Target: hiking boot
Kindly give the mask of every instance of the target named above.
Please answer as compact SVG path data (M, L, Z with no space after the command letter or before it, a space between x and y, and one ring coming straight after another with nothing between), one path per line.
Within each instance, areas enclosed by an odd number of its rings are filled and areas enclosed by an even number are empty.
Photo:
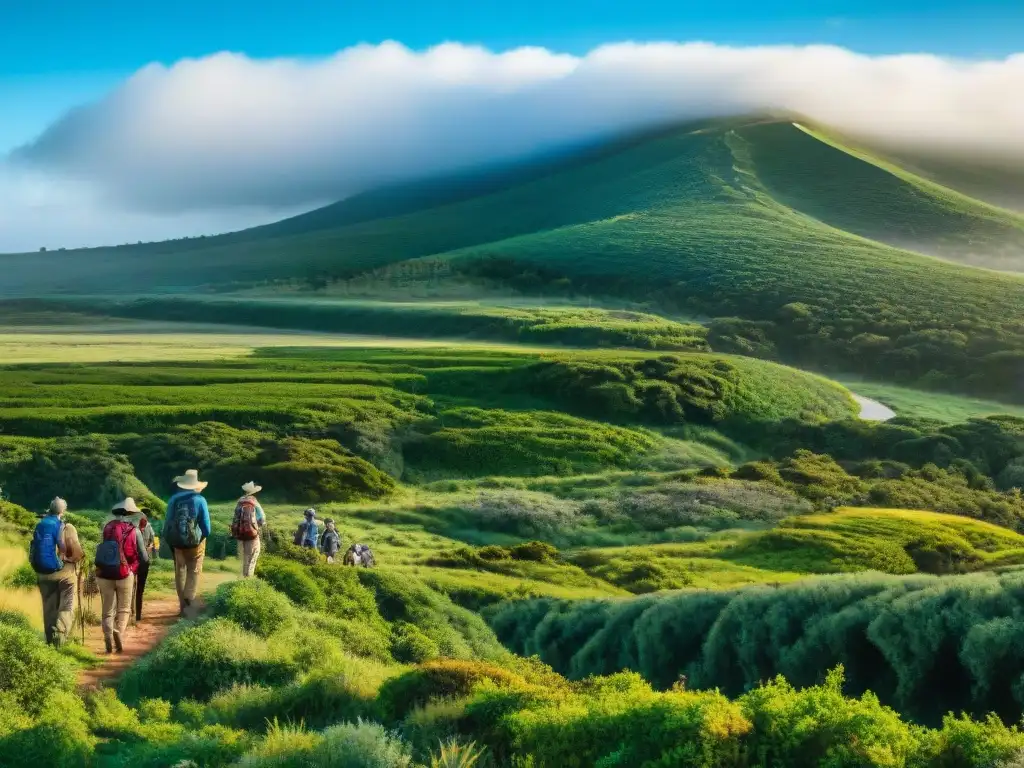
M112 642L109 637L105 637L104 641L105 645L105 652L108 654L112 653Z
M116 652L119 654L123 652L123 648L120 633L114 631L113 636L113 641Z

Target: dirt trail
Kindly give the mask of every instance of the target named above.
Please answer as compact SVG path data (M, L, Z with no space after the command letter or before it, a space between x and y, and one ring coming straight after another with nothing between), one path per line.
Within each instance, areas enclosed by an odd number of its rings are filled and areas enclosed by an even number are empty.
M79 686L83 689L94 689L116 681L130 666L160 643L179 619L179 603L175 596L146 601L143 610L143 620L134 626L130 622L123 639L124 652L120 654L106 654L103 634L101 626L87 626L85 646L101 660L95 668L81 670L79 677ZM190 617L204 608L198 599L190 611Z

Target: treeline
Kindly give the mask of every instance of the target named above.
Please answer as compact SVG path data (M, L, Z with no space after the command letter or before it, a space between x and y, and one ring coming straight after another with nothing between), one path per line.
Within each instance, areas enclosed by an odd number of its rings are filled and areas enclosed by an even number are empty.
M1024 703L1024 631L1018 618L1024 608L1024 574L1016 572L947 577L862 575L820 577L778 587L748 587L740 590L663 593L621 601L562 601L547 599L502 604L485 614L502 642L519 655L535 655L575 680L627 669L637 671L658 688L669 688L682 677L694 688L716 688L736 696L781 673L796 686L815 685L837 663L845 666L848 689L856 694L872 691L885 703L920 722L937 724L947 712L996 713L1007 722L1017 722Z

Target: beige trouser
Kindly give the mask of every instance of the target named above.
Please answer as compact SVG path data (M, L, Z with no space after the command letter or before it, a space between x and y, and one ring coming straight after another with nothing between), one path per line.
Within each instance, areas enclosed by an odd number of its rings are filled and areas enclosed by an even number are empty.
M187 549L174 549L175 579L175 585L180 607L182 611L194 600L199 584L205 552L206 544L205 539L198 547Z
M58 646L62 645L67 639L72 628L75 597L76 581L74 577L64 576L60 578L39 577L38 583L43 605L43 621L47 643Z
M238 542L239 546L239 553L241 560L241 573L243 578L253 577L257 560L261 551L261 542L259 537L256 538L251 540L242 540Z
M100 578L96 579L100 594L101 602L102 629L106 640L111 640L113 632L122 635L125 631L133 608L132 599L135 574L131 573L126 578L117 580Z

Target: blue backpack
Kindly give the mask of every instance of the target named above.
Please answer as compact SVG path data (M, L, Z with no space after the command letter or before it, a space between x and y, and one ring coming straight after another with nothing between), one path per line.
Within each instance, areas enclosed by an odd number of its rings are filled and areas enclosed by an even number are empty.
M30 546L29 560L33 568L37 573L46 575L55 573L64 567L64 563L58 551L58 544L60 543L64 524L57 516L49 515L41 520L35 528Z
M164 528L164 536L169 546L173 548L190 549L198 546L202 539L202 533L198 524L198 508L195 500L197 495L191 494L177 499L168 513Z

